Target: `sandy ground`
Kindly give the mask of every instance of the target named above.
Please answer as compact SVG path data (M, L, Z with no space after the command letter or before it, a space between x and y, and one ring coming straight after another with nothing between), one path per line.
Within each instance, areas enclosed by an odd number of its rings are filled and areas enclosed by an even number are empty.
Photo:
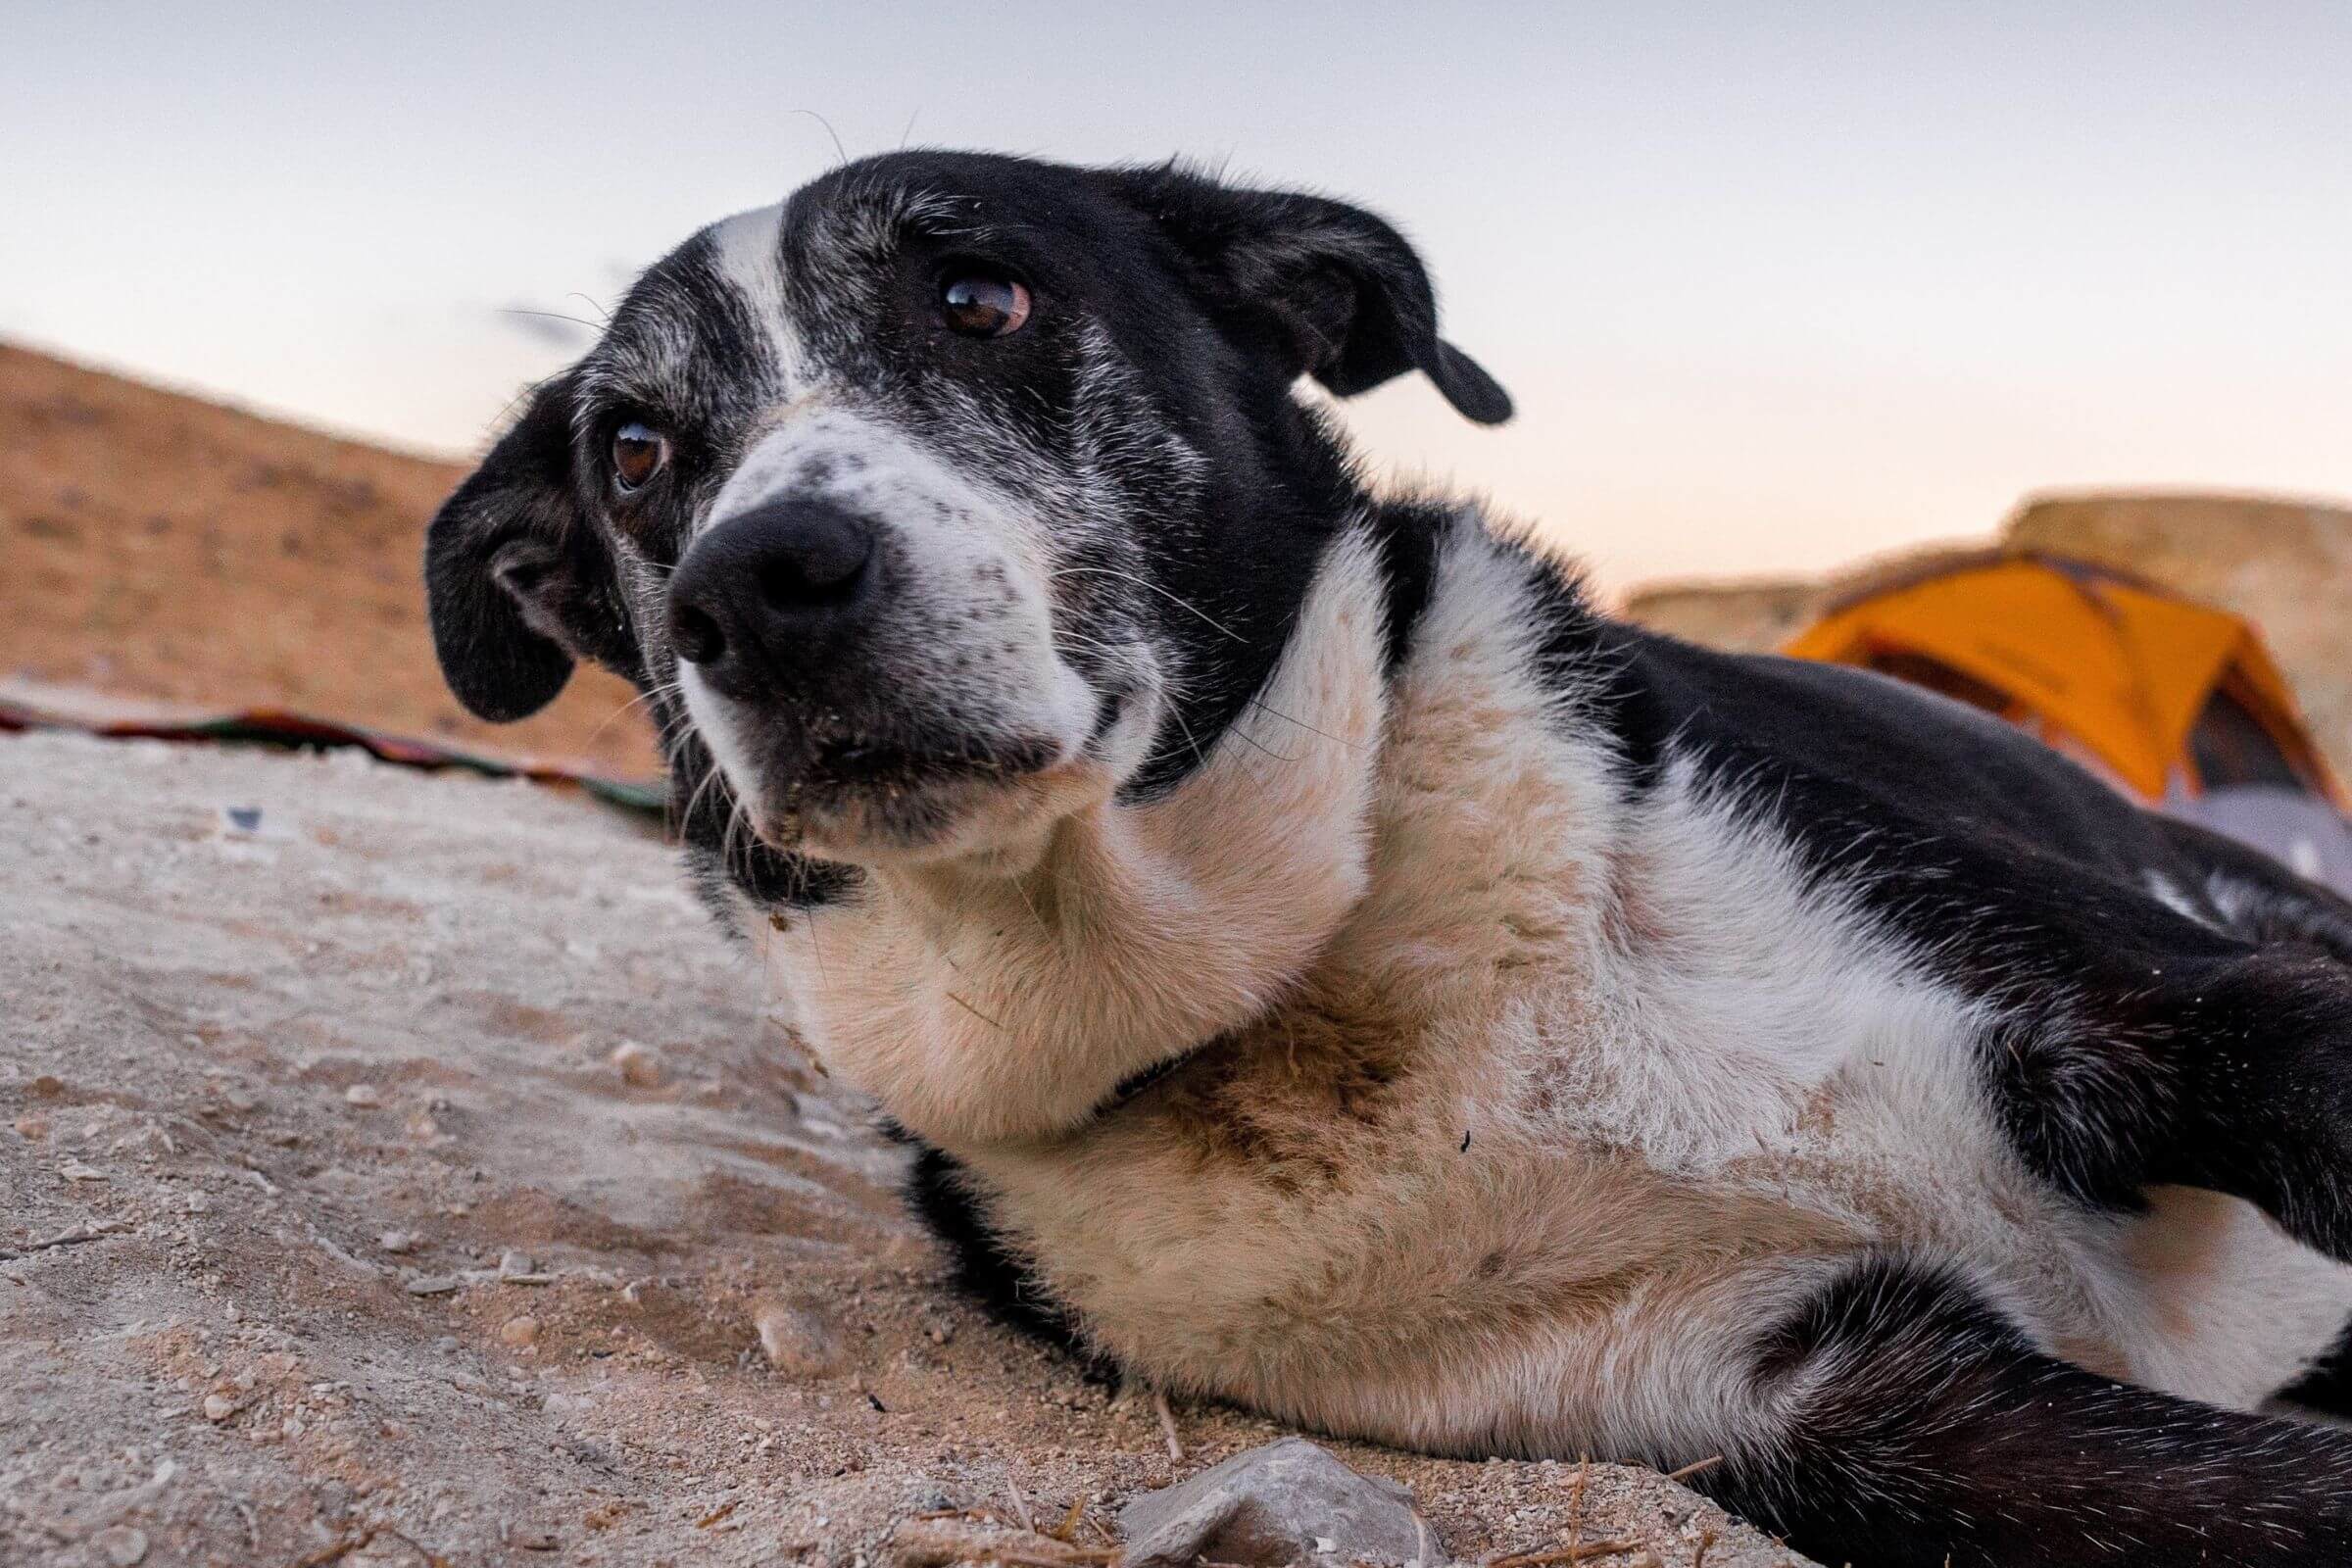
M1186 1459L1172 1463L1150 1400L1087 1384L1072 1365L987 1322L945 1288L941 1258L896 1206L898 1156L869 1133L862 1112L809 1071L772 1001L681 891L666 850L638 822L572 793L390 768L350 753L321 757L34 735L0 739L0 1563L81 1564L880 1563L892 1525L925 1508L979 1506L1054 1521L1079 1500L1102 1521L1122 1499L1279 1435L1273 1424L1215 1407L1177 1407ZM1569 1525L1574 1465L1446 1463L1342 1446L1348 1461L1408 1483L1460 1557L1557 1544ZM1595 1466L1581 1508L1582 1538L1636 1540L1660 1562L1753 1568L1797 1560L1658 1477ZM784 1365L762 1353L755 1320L766 1309Z

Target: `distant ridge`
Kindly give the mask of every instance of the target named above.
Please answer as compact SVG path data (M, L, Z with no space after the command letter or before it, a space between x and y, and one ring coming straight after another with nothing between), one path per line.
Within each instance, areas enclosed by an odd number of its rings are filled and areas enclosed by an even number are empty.
M578 759L608 772L642 776L658 770L648 727L635 711L614 716L635 695L619 680L585 668L549 711L514 726L486 726L466 716L441 685L426 630L418 565L423 524L464 469L316 431L0 343L0 411L10 456L0 473L0 679L206 708L280 707L358 726L433 738L506 755Z

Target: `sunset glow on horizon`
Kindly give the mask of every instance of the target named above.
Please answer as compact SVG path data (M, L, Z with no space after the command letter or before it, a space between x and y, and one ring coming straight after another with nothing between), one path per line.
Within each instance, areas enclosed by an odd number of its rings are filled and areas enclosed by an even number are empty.
M1416 379L1348 409L1374 461L1492 497L1592 563L1602 582L1814 568L1926 538L1983 534L2031 489L2196 487L2352 498L2352 11L2339 6L1924 7L1482 6L1203 6L1146 18L1120 8L1005 4L990 9L731 5L696 7L52 8L12 19L0 124L20 185L15 231L0 251L0 336L413 449L474 450L517 388L580 352L632 272L718 216L773 200L837 159L912 143L982 146L1090 163L1194 156L1254 182L1310 186L1374 207L1414 236L1438 278L1447 333L1513 391L1519 418L1497 432L1462 424Z

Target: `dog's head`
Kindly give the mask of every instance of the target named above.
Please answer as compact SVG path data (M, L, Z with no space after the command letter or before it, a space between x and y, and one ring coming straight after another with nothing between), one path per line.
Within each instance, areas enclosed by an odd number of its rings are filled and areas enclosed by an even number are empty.
M691 793L714 760L743 819L771 850L849 863L991 852L1087 790L1146 792L1181 777L1266 677L1329 538L1361 501L1344 456L1292 387L1302 373L1346 396L1417 368L1467 417L1495 423L1511 412L1501 388L1438 335L1431 282L1407 242L1373 215L1326 199L1235 188L1179 168L1091 171L1000 157L905 152L837 169L781 203L706 228L637 281L593 351L549 383L431 524L425 565L436 645L451 687L479 715L512 720L550 702L580 656L611 664L653 694L679 787Z

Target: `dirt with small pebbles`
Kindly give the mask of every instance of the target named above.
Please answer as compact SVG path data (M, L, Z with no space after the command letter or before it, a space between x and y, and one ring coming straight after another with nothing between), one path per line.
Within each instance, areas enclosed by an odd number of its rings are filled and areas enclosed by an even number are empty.
M33 735L0 738L0 1562L235 1565L858 1563L920 1514L971 1509L1051 1531L1081 1504L1075 1538L1095 1545L1123 1500L1283 1434L1275 1424L1222 1407L1176 1406L1185 1458L1172 1462L1152 1400L1089 1383L1074 1364L984 1320L947 1288L942 1257L898 1207L900 1157L796 1049L786 1008L686 896L668 851L643 824L579 795L328 757ZM1567 1536L1639 1543L1620 1562L1757 1568L1800 1561L1659 1476L1595 1464L1577 1501L1576 1464L1453 1463L1337 1444L1348 1463L1403 1482L1460 1557L1557 1547Z

